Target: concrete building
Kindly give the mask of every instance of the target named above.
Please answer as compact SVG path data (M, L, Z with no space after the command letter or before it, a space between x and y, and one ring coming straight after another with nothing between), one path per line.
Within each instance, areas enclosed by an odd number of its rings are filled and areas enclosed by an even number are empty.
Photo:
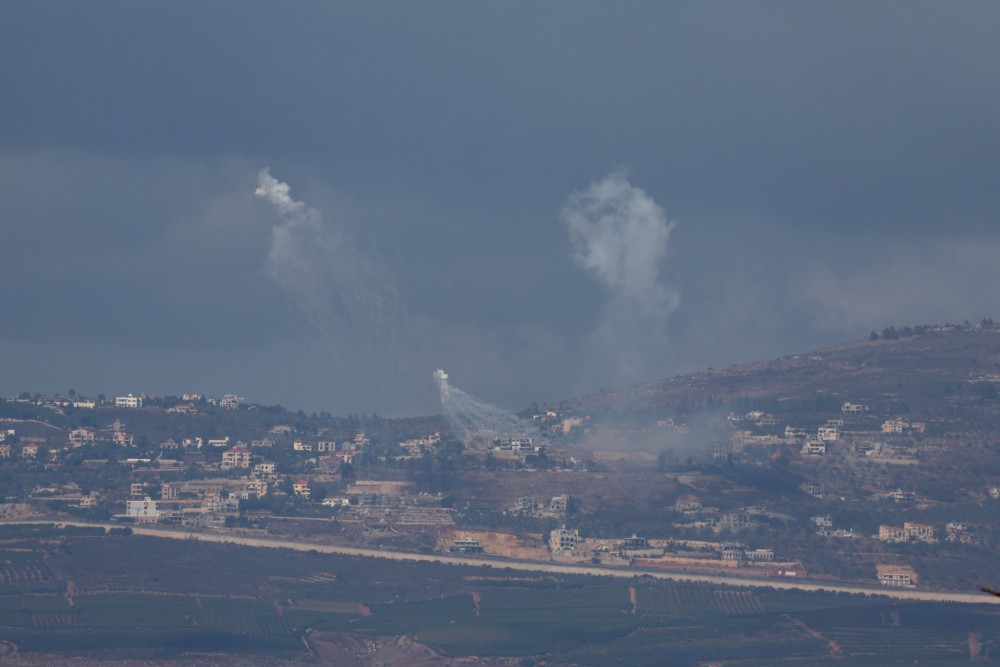
M801 452L803 455L812 456L825 456L827 447L825 442L818 440L811 441L807 441L802 447Z
M229 394L223 396L219 402L219 406L225 409L237 409L246 403L246 399L241 396Z
M143 400L141 397L137 397L131 394L124 396L119 396L115 398L115 407L120 408L141 408L143 404Z
M94 443L95 439L95 435L94 431L84 428L78 428L71 431L70 432L67 438L69 444L74 447L78 447Z
M903 542L914 541L935 542L935 530L933 526L928 524L921 524L910 522L904 522L902 527L887 525L880 525L879 530L879 540L886 542Z
M243 447L235 447L231 449L223 452L221 464L222 469L227 470L235 468L250 468L251 452L247 449Z
M567 556L574 555L580 543L579 531L575 529L571 530L567 529L563 526L550 532L549 545L553 554Z
M129 500L126 504L126 517L130 518L142 523L156 523L159 519L161 513L158 508L158 501L152 500L148 496L141 500Z
M915 587L919 580L916 572L912 567L904 565L877 565L877 579L881 585L895 587Z

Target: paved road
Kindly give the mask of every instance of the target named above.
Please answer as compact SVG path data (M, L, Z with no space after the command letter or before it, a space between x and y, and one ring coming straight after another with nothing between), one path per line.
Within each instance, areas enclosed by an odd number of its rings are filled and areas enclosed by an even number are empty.
M511 560L488 557L470 557L406 552L254 537L230 533L199 533L138 525L131 525L134 534L173 539L186 539L206 542L234 544L259 548L276 548L403 561L429 562L476 567L502 568L519 571L575 575L604 576L630 579L639 575L665 580L748 587L762 587L791 590L838 592L910 600L975 604L1000 604L1000 598L980 592L960 593L905 589L878 588L804 580L758 579L692 573L561 564L548 562ZM30 524L49 523L86 527L123 528L122 524L80 521L0 520L0 523Z

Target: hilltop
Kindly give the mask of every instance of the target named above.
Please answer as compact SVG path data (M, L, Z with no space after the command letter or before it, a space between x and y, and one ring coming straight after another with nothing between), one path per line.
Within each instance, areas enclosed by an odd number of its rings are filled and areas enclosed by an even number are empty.
M785 409L834 408L847 401L863 403L879 413L921 414L929 418L954 416L957 404L982 404L997 398L996 382L1000 382L1000 329L989 327L948 327L927 328L910 336L859 340L811 352L760 362L739 365L623 387L564 401L557 406L563 412L597 414L607 411L636 414L676 411L683 412L742 404L782 405Z

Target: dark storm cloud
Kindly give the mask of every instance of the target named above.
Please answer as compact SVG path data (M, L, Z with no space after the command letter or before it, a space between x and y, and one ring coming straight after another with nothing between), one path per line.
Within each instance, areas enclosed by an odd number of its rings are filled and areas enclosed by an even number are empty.
M0 339L43 366L48 346L89 344L106 361L79 370L107 368L107 384L129 381L151 391L179 391L178 382L221 386L228 377L261 400L335 410L435 409L431 371L444 366L459 386L514 407L532 399L556 399L596 381L581 372L589 338L607 312L601 290L576 267L559 212L569 196L624 163L632 181L680 222L660 267L663 282L684 295L669 323L669 345L648 368L656 376L811 347L893 323L1000 314L989 250L1000 241L995 222L1000 196L1000 88L996 84L998 5L965 3L754 3L347 4L10 2L0 6L0 154L2 237L9 285L0 296L5 317ZM252 196L257 171L267 165L302 199L332 218L395 286L408 314L395 359L370 383L364 368L301 362L290 340L301 340L291 305L266 271L273 214ZM117 363L115 344L147 351L148 368ZM163 350L182 350L198 363L170 367ZM4 390L34 387L28 363ZM918 262L939 267L942 280L914 268Z

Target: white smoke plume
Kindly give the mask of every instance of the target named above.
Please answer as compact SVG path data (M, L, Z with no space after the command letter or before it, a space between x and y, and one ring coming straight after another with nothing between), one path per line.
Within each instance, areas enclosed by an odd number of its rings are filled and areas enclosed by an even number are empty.
M345 229L325 219L320 211L292 198L289 186L271 176L265 167L259 173L255 196L271 203L275 208L278 220L273 227L267 267L273 280L282 287L305 322L309 342L322 346L324 354L341 367L350 366L353 371L390 376L395 355L394 342L400 313L396 293L386 276L355 244Z
M643 190L630 184L625 169L616 169L601 180L593 183L584 191L571 194L560 215L569 233L576 261L603 285L608 295L601 321L592 336L590 352L598 379L629 383L644 378L661 364L666 342L666 326L670 315L679 306L679 292L662 284L660 270L675 222L668 221L662 208Z
M447 372L438 369L434 374L434 379L438 386L444 414L453 432L459 440L467 445L479 438L538 436L538 430L534 423L520 418L513 413L491 404L449 384Z

